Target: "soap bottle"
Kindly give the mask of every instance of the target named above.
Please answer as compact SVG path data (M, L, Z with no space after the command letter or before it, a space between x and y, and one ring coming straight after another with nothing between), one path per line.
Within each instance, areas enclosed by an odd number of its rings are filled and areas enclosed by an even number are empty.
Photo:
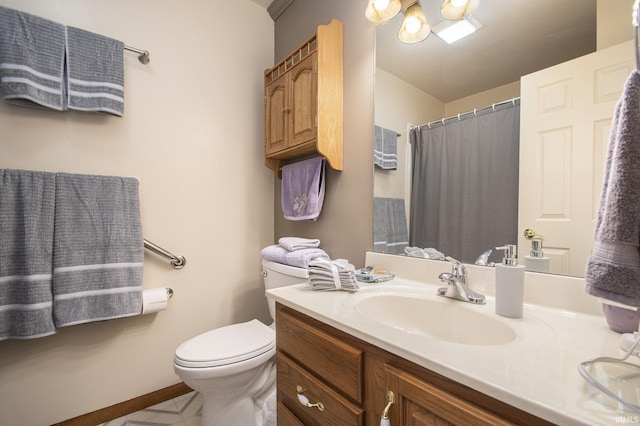
M526 271L541 272L548 273L550 269L550 258L544 256L542 245L542 238L532 238L531 241L531 250L529 255L524 257L524 263Z
M524 286L524 275L525 269L524 265L518 265L517 252L517 245L504 245L506 246L496 247L496 250L504 250L504 256L501 263L496 263L495 268L495 312L499 315L511 318L522 318L523 312Z

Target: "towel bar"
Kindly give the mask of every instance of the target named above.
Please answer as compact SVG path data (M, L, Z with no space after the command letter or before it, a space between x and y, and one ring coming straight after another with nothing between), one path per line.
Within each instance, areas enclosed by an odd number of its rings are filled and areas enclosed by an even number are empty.
M183 256L177 256L173 254L153 243L145 239L144 240L144 247L154 253L170 260L172 265L176 269L181 269L185 266L186 262L186 258Z
M142 64L148 64L150 61L150 55L149 51L140 49L133 47L125 45L124 44L124 49L127 50L134 52L139 54L138 59Z

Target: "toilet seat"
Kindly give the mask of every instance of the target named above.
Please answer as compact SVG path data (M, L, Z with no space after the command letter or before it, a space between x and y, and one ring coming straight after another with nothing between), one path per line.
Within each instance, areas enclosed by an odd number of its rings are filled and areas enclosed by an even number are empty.
M244 323L234 324L209 331L199 335L181 344L176 350L174 360L175 364L183 367L196 368L218 367L243 362L275 349L275 331L256 319Z

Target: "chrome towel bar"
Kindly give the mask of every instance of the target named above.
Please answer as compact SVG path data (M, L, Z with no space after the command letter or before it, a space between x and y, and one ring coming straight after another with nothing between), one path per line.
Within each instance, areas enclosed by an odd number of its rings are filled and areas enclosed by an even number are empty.
M145 239L144 240L144 247L154 253L170 260L171 265L176 269L181 269L185 266L186 262L186 258L183 256L177 256L173 254L153 243Z
M148 64L150 61L150 53L149 51L140 49L126 45L124 45L124 49L139 54L138 59L140 63L144 64Z

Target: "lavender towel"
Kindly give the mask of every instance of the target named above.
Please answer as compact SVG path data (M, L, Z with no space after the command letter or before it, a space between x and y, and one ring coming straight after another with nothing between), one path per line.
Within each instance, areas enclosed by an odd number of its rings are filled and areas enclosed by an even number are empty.
M640 144L640 74L635 70L628 78L621 97L615 108L611 129L604 173L603 185L596 219L594 248L587 264L585 280L587 292L592 295L636 307L640 307Z
M272 245L262 249L261 254L263 259L274 262L296 267L304 268L308 268L310 262L316 259L325 259L330 260L329 256L324 250L317 248L303 249L290 251L279 245Z
M313 158L290 164L284 166L282 170L282 195L281 199L282 207L286 219L294 221L311 220L317 220L323 206L325 187L325 167L324 160L320 157Z
M124 78L123 55L124 43L107 37L74 27L66 27L66 40L68 109L108 113L117 116L122 116L124 111Z
M290 251L311 248L318 248L320 244L320 239L310 239L298 237L283 237L278 240L278 244L283 247Z
M54 319L57 327L96 321L139 315L142 309L142 276L144 249L139 204L137 179L106 176L78 175L58 173L56 177L56 203L53 262L53 283Z
M55 177L53 173L18 170L0 170L0 340L11 338L21 339L41 337L56 333L52 315L52 305L51 282L53 238Z
M8 8L0 7L0 90L4 99L11 103L23 106L38 107L46 107L61 111L65 109L65 105L63 77L65 50L65 31L63 25L32 15Z

